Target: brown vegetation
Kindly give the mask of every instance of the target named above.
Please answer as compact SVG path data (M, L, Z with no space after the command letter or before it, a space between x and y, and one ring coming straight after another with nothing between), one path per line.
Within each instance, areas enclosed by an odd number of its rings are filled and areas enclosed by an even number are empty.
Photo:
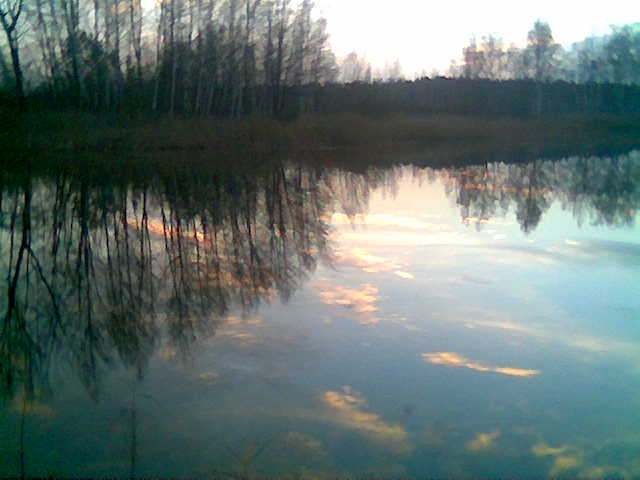
M396 149L408 146L434 147L464 145L474 148L501 150L537 145L552 148L578 147L595 148L602 146L628 148L640 145L640 115L614 116L567 116L527 119L503 117L486 117L443 115L413 115L365 116L350 114L318 115L303 116L289 123L257 116L234 119L188 118L133 119L126 120L75 113L37 113L14 118L1 122L5 127L0 136L5 152L51 152L66 153L89 152L116 152L130 154L167 151L200 151L219 154L332 151L358 149Z

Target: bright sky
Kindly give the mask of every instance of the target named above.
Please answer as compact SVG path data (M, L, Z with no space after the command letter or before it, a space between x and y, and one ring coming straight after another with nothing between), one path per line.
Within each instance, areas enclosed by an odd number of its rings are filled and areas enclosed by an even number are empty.
M609 32L609 26L640 22L640 0L579 1L571 0L485 0L474 2L466 1L390 0L315 0L317 13L327 18L331 42L336 54L340 57L354 50L365 55L374 66L399 59L406 77L425 70L428 74L433 67L444 71L449 67L451 59L460 57L462 49L474 33L478 38L488 33L502 37L506 44L524 45L527 33L538 18L548 22L556 41L567 46L592 34L601 35Z

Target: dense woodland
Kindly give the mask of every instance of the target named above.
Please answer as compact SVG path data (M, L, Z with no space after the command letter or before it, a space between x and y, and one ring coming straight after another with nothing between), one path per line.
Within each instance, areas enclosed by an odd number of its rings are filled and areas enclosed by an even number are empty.
M526 47L505 46L499 38L489 35L464 47L462 62L453 64L447 78L435 75L405 82L398 61L377 72L354 52L338 62L330 47L326 20L316 17L312 0L157 0L0 0L0 19L4 33L0 47L0 102L9 103L14 97L21 108L69 108L97 112L148 112L188 115L234 116L257 113L288 117L302 113L355 112L369 113L401 111L524 115L550 113L624 113L640 111L640 24L613 28L610 35L577 43L567 52L554 41L550 25L538 20L528 33Z

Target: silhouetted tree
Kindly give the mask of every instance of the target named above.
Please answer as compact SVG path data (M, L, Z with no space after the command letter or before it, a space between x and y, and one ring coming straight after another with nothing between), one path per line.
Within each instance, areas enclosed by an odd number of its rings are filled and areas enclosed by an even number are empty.
M20 47L19 40L20 36L18 27L24 6L24 0L0 0L0 22L3 28L9 46L14 75L16 92L18 103L21 109L25 109L25 95L23 74L20 57Z
M559 49L559 45L555 43L549 25L541 20L537 20L527 37L527 47L524 53L525 63L529 71L529 76L537 82L547 81L553 78L555 65L555 56Z

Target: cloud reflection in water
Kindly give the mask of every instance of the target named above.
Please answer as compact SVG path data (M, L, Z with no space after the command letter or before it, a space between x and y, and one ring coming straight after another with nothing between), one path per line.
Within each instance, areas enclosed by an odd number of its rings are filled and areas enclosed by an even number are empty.
M322 394L322 401L334 411L335 419L341 424L359 431L375 440L386 445L391 449L400 453L412 450L407 430L401 425L386 422L380 415L363 410L367 407L367 401L360 393L353 391L351 387L345 386L342 391L327 391Z
M527 377L538 375L542 372L538 370L524 369L509 367L499 367L487 365L472 361L454 352L438 352L436 353L427 353L421 354L424 360L433 364L469 369L482 372L492 372L510 376Z

